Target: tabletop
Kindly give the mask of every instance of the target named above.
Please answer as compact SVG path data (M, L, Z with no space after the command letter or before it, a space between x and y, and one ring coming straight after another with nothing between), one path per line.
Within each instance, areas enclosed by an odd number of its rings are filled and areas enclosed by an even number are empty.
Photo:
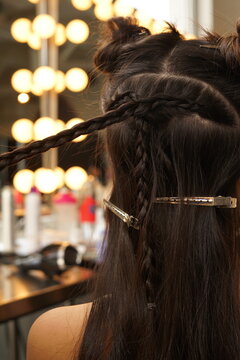
M0 265L0 323L15 319L19 317L47 307L51 306L78 296L84 295L88 292L88 288L93 278L93 270L81 267L73 267L66 271L62 274L51 279L47 278L42 272L36 271L27 273L21 273L16 266L8 265Z

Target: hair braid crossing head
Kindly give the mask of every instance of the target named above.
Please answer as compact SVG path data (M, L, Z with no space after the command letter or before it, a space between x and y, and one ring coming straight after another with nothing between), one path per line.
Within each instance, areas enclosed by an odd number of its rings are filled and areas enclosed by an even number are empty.
M161 108L178 107L184 110L196 112L202 111L200 105L178 98L180 99L165 95L158 95L160 96L138 99L134 101L132 97L127 103L122 104L116 108L107 112L103 115L89 120L74 126L70 129L65 130L55 135L49 137L42 140L33 142L12 151L4 153L0 156L0 170L10 165L17 163L22 160L30 158L38 154L48 151L49 149L61 146L68 142L69 142L81 135L89 134L106 128L112 125L132 118L141 114L141 116L149 113L157 108ZM141 104L141 110L137 109Z

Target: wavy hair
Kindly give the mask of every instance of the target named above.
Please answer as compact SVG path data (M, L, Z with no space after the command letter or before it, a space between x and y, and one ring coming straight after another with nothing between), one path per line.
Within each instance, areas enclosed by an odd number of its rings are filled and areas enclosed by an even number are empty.
M106 142L113 171L113 188L110 200L120 208L139 219L140 230L129 228L112 213L108 213L108 233L103 262L98 271L95 286L95 298L77 358L81 360L231 360L238 360L240 351L239 256L239 209L205 208L198 206L155 204L154 198L164 196L237 196L237 181L240 176L240 51L239 22L237 26L237 34L226 37L208 33L203 40L186 40L170 23L164 33L153 35L130 18L113 18L107 22L106 38L101 44L95 58L96 67L107 76L102 95L103 115L75 126L56 135L0 156L0 168L4 167L36 154L61 145L81 135L106 128Z

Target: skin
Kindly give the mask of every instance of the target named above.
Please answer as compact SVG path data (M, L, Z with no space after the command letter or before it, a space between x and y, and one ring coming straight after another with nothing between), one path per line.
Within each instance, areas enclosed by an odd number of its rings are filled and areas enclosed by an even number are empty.
M72 358L74 360L75 356L74 355L77 351L81 343L81 341L92 304L90 303L72 306L60 307L46 312L37 319L32 326L28 335L27 350L27 360L64 360Z

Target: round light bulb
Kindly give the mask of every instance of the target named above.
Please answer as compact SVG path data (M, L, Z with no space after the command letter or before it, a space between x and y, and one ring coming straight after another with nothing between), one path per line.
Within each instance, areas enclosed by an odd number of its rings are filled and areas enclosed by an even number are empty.
M78 10L83 11L88 10L92 5L92 1L90 0L71 0L72 5Z
M70 21L66 27L66 35L69 41L70 41L73 43L78 44L82 43L88 38L89 34L89 28L87 24L82 20L77 19Z
M34 124L34 140L41 140L49 136L57 134L56 133L55 121L52 118L48 117L40 117Z
M38 189L41 192L45 194L49 194L53 192L57 189L58 185L58 180L56 172L54 170L45 168L40 168L35 171L35 185Z
M11 34L15 40L22 43L26 43L27 42L31 32L31 22L29 19L25 18L19 18L12 23L10 31L11 31Z
M79 118L74 118L70 120L66 123L66 128L69 129L76 125L77 124L84 122L84 120ZM82 135L73 140L73 142L80 142L86 139L87 135Z
M65 26L63 24L59 23L56 26L55 38L55 42L57 46L59 46L63 45L66 41L66 35Z
M21 143L26 143L30 142L33 138L33 123L31 120L24 118L20 119L19 119L13 123L11 130L12 135L15 140Z
M130 5L129 4L127 0L116 0L113 5L114 12L116 16L129 16L133 14L134 10L134 8Z
M70 189L75 190L80 190L85 182L87 181L88 177L87 173L83 168L76 166L69 168L65 173L65 183Z
M56 30L56 23L54 19L51 15L45 14L40 14L34 18L32 25L33 31L38 34L40 38L45 39L47 39L53 36Z
M28 94L26 93L20 93L17 98L18 98L18 102L22 104L24 104L28 102L30 98Z
M24 194L26 194L30 192L34 184L34 175L33 171L26 169L22 170L21 170L16 173L13 179L13 184L16 190Z
M100 2L95 6L94 11L94 13L97 18L102 21L106 21L110 18L114 16L114 12L112 4L110 2L106 2L102 3Z
M65 80L67 88L72 91L75 92L79 92L83 90L87 87L88 83L88 76L86 72L83 69L79 68L71 68L73 69L68 70L65 76Z
M65 125L64 121L63 121L59 119L55 120L55 134L56 134L64 130L65 129Z
M39 50L41 47L41 38L35 33L31 32L28 39L28 43L29 47L30 47L35 50Z
M58 93L60 93L64 91L66 87L65 80L65 75L62 71L58 70L57 70L56 74L56 78L55 91Z
M48 66L41 66L35 70L33 76L33 82L40 88L45 91L46 91L50 90L54 88L56 83L56 71L52 68Z
M32 83L32 73L30 70L26 69L19 69L12 75L11 82L13 88L18 92L28 93L31 89Z
M55 168L54 170L57 176L57 187L58 189L63 187L65 183L64 182L64 177L65 173L63 169L59 167Z
M146 27L146 28L150 27L151 23L152 23L152 19L148 16L143 11L137 10L136 12L135 10L134 16L138 21L140 26Z

